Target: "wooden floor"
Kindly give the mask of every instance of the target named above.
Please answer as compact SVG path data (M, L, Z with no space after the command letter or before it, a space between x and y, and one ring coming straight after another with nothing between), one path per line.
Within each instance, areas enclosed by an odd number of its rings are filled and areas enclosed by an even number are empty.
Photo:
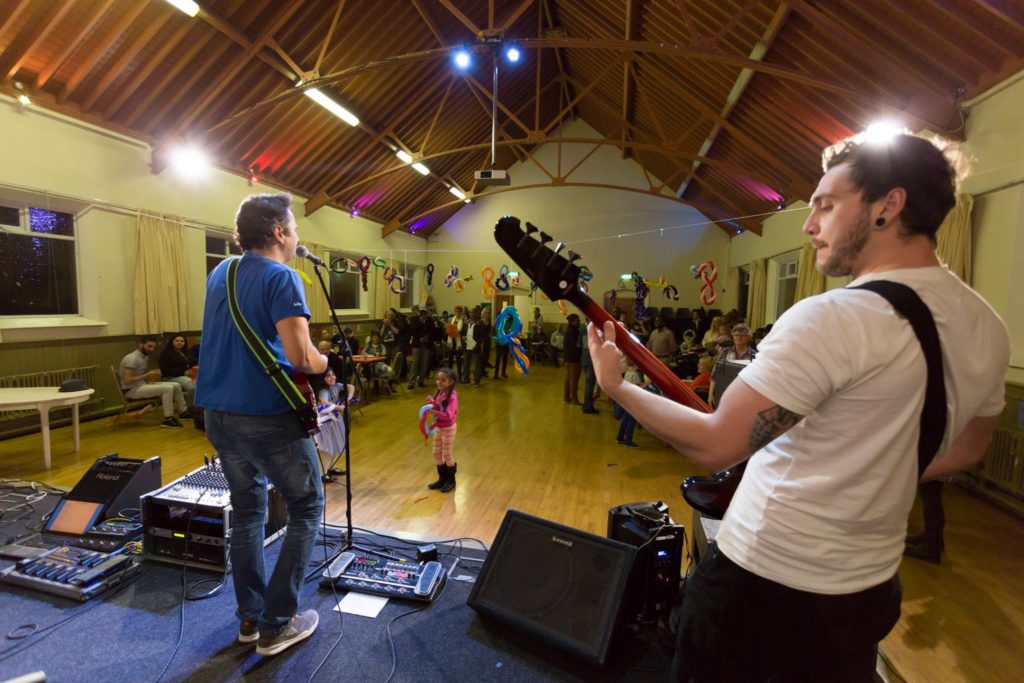
M483 388L460 388L460 419L455 451L459 466L457 490L447 495L425 489L436 476L429 446L418 431L417 412L428 389L373 400L354 420L352 444L353 525L431 537L472 537L490 544L507 509L513 508L605 536L608 508L625 502L666 500L676 521L690 526L690 511L679 495L679 480L700 470L642 430L635 435L641 449L626 449L614 443L616 425L607 402L599 402L600 415L585 415L561 401L562 370L535 366L527 379L515 373L502 382L485 379ZM883 654L906 681L1003 681L1018 677L1024 632L1024 523L955 486L946 486L947 554L941 567L907 559L901 568L904 590L903 618L883 644ZM73 454L71 428L53 429L53 469L44 471L39 433L0 442L0 478L28 479L72 487L96 458L109 453L138 458L160 455L165 483L198 467L212 450L201 431L161 429L158 415L152 413L135 422L113 427L109 418L82 424L82 452ZM327 488L329 522L344 524L344 489L337 484Z

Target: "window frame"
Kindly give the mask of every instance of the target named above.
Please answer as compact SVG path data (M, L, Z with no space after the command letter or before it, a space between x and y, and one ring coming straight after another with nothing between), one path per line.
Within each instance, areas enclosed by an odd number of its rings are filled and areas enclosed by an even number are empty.
M27 196L21 199L14 199L0 195L0 206L12 209L17 209L19 217L19 226L0 224L0 232L28 238L52 239L73 242L75 299L75 312L22 313L0 314L0 320L7 321L27 320L84 319L81 279L82 274L79 220L80 211L70 206L41 206L37 204L52 204L47 197L39 197L45 202L38 202ZM72 222L72 236L32 231L30 213L32 209L70 215Z
M359 299L358 308L333 308L334 315L348 317L371 316L369 295L369 291L364 291L359 280L360 272L357 267L343 274L338 274L329 268L329 290L332 294L332 304L333 302L333 278L351 276L357 278L357 291ZM329 253L328 264L333 263L335 259L342 258L358 263L362 255L342 250L330 249ZM372 265L369 277L372 277L373 269Z

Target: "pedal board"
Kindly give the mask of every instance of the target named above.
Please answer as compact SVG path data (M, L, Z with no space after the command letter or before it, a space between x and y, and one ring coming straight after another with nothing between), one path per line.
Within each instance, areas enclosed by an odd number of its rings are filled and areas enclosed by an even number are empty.
M410 561L398 561L376 556L346 551L333 560L322 574L321 587L331 589L332 583L336 589L375 594L389 597L431 603L437 598L446 580L446 571L439 562L432 561L421 564Z
M85 601L115 586L140 571L140 563L128 553L112 554L69 546L64 546L54 549L41 557L26 559L0 572L0 582L30 588L62 597Z

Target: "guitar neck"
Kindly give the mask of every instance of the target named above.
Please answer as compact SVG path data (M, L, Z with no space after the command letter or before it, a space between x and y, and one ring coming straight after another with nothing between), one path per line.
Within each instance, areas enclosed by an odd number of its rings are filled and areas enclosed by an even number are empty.
M605 322L612 322L617 326L615 345L640 368L668 398L693 409L707 413L713 412L708 404L672 372L648 349L636 340L628 330L588 296L579 291L578 297L574 296L569 299L592 321L602 327Z

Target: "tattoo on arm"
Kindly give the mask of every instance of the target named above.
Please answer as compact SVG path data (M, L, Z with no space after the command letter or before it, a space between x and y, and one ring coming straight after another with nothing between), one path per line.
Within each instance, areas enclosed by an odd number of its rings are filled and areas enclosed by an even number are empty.
M758 413L753 425L749 441L751 452L755 452L760 449L785 432L800 421L804 417L775 404L774 406Z

